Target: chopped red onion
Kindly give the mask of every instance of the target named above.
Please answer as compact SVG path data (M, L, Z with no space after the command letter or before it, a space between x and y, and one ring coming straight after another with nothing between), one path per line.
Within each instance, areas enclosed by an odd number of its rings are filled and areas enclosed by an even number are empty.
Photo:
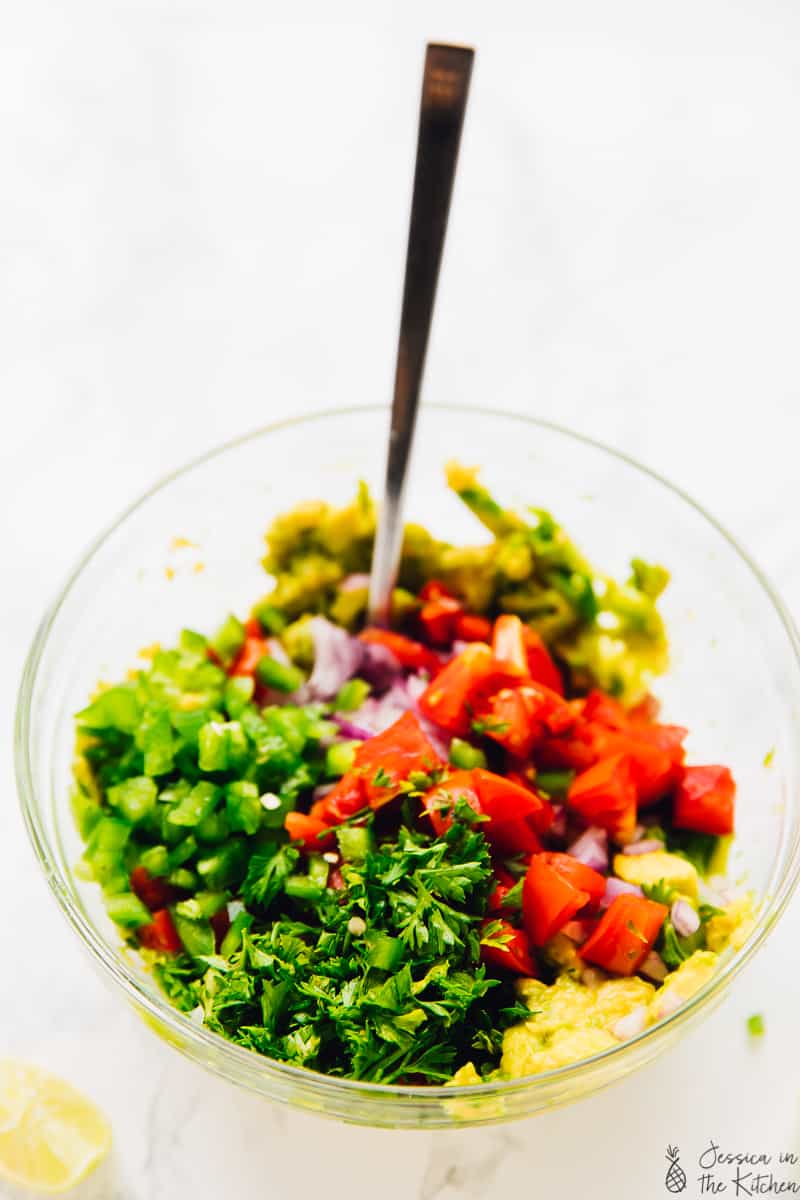
M291 665L291 660L282 643L278 638L270 637L267 642L268 652L270 656L283 665Z
M414 705L422 694L428 688L428 679L419 674L413 674L408 676L405 682L409 697Z
M636 824L633 831L630 841L634 843L639 841L643 838L647 828L641 824Z
M683 1003L683 998L677 990L667 987L664 991L659 994L655 1003L655 1015L658 1020L662 1019L670 1015L678 1009Z
M605 892L600 902L600 907L605 908L609 906L617 897L624 894L628 894L641 896L643 893L639 886L629 883L614 876L609 876L606 880Z
M394 655L386 647L376 643L362 643L362 658L358 671L361 677L371 684L376 691L381 692L387 689L397 678L402 676L402 667Z
M394 681L390 688L381 698L374 701L377 716L384 729L405 713L413 708L413 701L407 686L407 681L403 676Z
M668 968L659 954L655 951L650 951L639 968L641 974L654 981L660 983L665 979L668 973Z
M338 726L341 734L346 738L364 741L374 736L374 731L363 726L355 723L340 714L334 714L334 720Z
M329 783L316 786L312 793L312 800L316 802L322 799L331 792L336 785L333 783Z
M673 902L670 912L671 921L677 934L682 937L689 937L699 929L700 923L699 915L691 904L686 900L679 898Z
M381 732L389 727L406 712L414 707L404 678L400 676L380 698L368 697L359 708L349 714L348 724L370 730L373 734Z
M456 657L464 651L470 644L468 641L457 639L452 642L450 657Z
M354 573L345 577L338 585L338 589L343 592L349 592L369 588L370 576L364 573Z
M314 646L314 667L307 686L316 699L329 699L336 695L341 686L357 672L363 656L363 644L357 639L353 638L341 627L320 616L314 616L309 622L308 626Z
M611 1028L611 1032L620 1042L640 1034L645 1029L647 1021L647 1006L639 1005L617 1021Z
M660 839L652 838L650 839L645 839L635 842L626 844L622 849L622 854L633 856L664 850L664 843Z
M606 831L596 826L589 826L567 849L567 853L582 863L600 872L605 872L608 868L608 847Z

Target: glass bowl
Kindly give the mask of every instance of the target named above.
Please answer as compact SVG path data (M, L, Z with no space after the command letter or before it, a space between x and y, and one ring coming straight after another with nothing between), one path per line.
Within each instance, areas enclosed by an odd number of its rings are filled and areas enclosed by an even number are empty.
M72 573L38 630L25 667L18 701L16 739L17 771L23 811L39 863L68 922L109 980L161 1037L210 1070L272 1100L353 1122L386 1127L438 1127L495 1122L526 1116L606 1086L654 1058L712 1009L775 924L797 882L800 847L800 670L797 635L785 609L757 568L716 523L679 491L629 459L582 437L534 419L456 406L430 406L421 413L407 513L451 541L481 541L482 529L444 485L442 466L448 457L483 466L485 482L506 505L550 508L602 570L624 576L633 554L666 564L673 577L662 604L673 648L671 671L656 684L665 719L690 727L689 757L730 764L738 781L737 835L730 874L752 886L760 902L756 926L746 943L689 1002L653 1029L581 1063L519 1080L459 1088L364 1084L325 1076L264 1058L223 1040L171 1007L105 915L98 887L78 882L72 870L82 851L68 805L74 716L98 681L124 676L140 648L159 640L168 645L183 626L212 631L229 610L244 612L266 589L260 562L265 527L276 514L309 497L344 503L362 477L379 496L388 416L382 406L324 412L273 425L222 447L168 476L139 500L97 540Z

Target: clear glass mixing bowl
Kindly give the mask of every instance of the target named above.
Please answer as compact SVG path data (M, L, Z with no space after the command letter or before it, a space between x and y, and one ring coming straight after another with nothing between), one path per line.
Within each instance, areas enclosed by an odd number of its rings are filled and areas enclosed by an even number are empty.
M171 1007L105 915L98 888L78 881L71 870L82 850L68 811L74 716L98 681L123 676L141 647L158 640L168 645L184 625L211 631L230 609L243 612L266 590L261 566L263 530L276 514L307 498L344 502L362 477L379 496L388 413L381 407L321 413L274 425L222 447L162 480L100 537L75 569L38 630L24 672L17 711L17 771L23 811L39 862L67 920L110 981L156 1032L179 1050L224 1077L275 1101L358 1123L399 1127L434 1127L495 1122L525 1116L603 1087L654 1058L713 1007L771 930L797 882L800 846L800 672L797 635L784 608L759 571L726 533L683 494L629 459L557 427L502 413L441 405L421 413L407 515L452 541L480 541L482 530L444 486L442 467L448 457L483 466L486 483L506 504L549 507L602 569L622 576L635 553L669 566L673 580L662 602L672 644L672 669L656 686L667 719L690 727L689 753L697 760L730 763L738 782L737 837L731 877L745 876L761 901L756 926L746 944L690 1002L650 1031L578 1064L525 1079L460 1088L369 1085L332 1078L272 1061L225 1042ZM765 754L774 747L771 767L764 766Z

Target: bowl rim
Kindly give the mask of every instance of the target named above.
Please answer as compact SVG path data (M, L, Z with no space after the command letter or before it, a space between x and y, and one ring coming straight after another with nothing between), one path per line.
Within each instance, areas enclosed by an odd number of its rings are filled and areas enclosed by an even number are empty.
M337 419L390 413L386 404L357 404L317 409L263 425L214 446L157 479L92 540L70 570L39 623L25 661L18 689L14 728L16 780L24 822L37 859L62 913L97 963L126 995L151 1017L180 1033L190 1044L241 1065L243 1075L277 1076L309 1088L365 1100L422 1102L500 1097L521 1091L538 1090L595 1073L606 1064L629 1055L634 1048L664 1040L669 1031L683 1025L705 1008L745 967L773 929L800 880L800 824L791 832L784 870L773 893L761 897L754 926L743 945L717 968L713 976L675 1011L637 1035L575 1063L535 1074L462 1086L385 1084L337 1077L263 1056L232 1043L193 1021L158 993L147 991L128 968L121 952L99 937L61 879L37 808L31 745L31 702L50 631L70 592L94 556L132 514L176 480L243 445L296 426ZM793 651L793 667L800 685L800 635L787 608L761 567L715 517L680 487L629 454L551 420L505 409L445 402L425 404L427 410L513 422L551 432L607 455L656 483L694 510L729 546L752 575L772 607ZM206 1057L206 1065L219 1073L219 1068Z

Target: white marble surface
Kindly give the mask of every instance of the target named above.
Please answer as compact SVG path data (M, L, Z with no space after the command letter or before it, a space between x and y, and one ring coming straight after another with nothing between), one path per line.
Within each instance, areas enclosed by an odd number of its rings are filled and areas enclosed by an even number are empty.
M711 1022L646 1072L573 1108L502 1129L453 1135L399 1134L351 1129L271 1108L184 1063L146 1031L93 973L38 877L15 805L9 733L17 679L30 635L55 583L90 536L160 472L221 439L291 411L388 396L421 52L426 35L475 41L479 54L428 378L428 395L503 405L570 423L639 456L693 492L743 540L800 612L800 568L796 559L798 365L795 351L800 260L800 9L788 2L676 4L415 2L357 4L89 0L6 6L0 47L1 187L0 391L5 409L0 507L4 552L0 647L4 801L0 814L0 1051L40 1058L97 1096L113 1120L118 1150L105 1195L126 1200L307 1195L462 1200L552 1189L573 1200L596 1186L622 1200L663 1194L664 1144L677 1141L690 1161L712 1137L733 1149L798 1149L798 903ZM759 1046L747 1044L745 1018L763 1011L769 1031Z

